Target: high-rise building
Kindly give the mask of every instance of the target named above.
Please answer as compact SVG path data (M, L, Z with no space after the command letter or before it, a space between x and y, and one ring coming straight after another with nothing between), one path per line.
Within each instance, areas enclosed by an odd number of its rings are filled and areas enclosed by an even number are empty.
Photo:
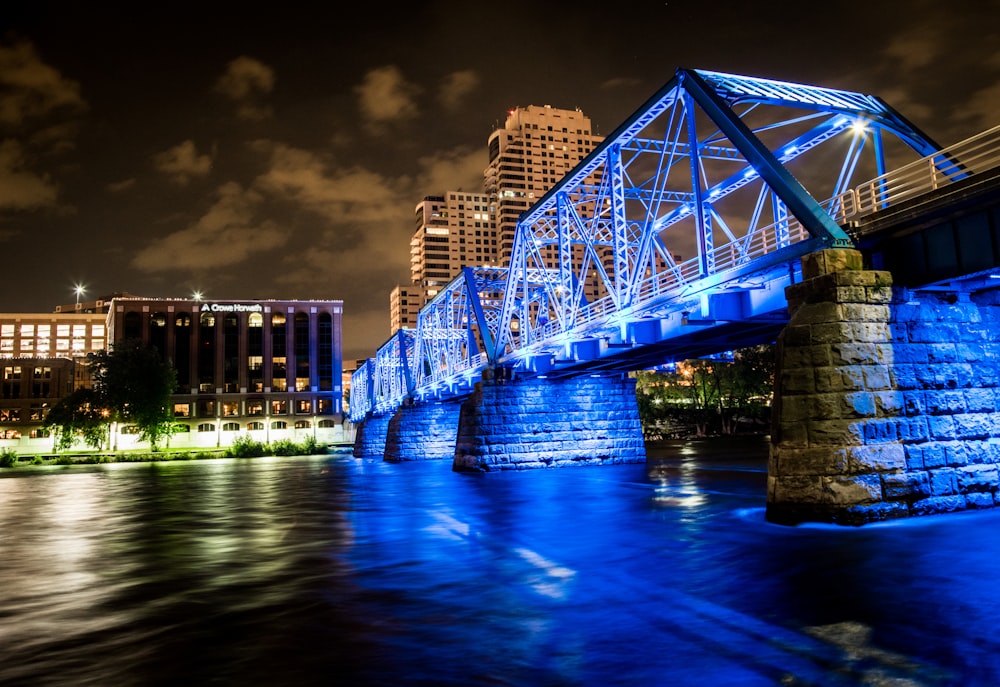
M484 194L461 191L450 191L445 194L425 197L415 208L415 230L410 241L410 258L411 284L396 286L390 295L390 333L402 328L415 328L418 310L459 274L463 266L498 265L498 240L490 196Z
M518 218L527 210L602 142L604 138L593 133L590 119L579 110L563 110L546 105L515 108L509 112L504 127L493 132L488 140L489 162L484 172L484 192L494 199L496 204L496 224L499 242L499 265L509 265Z
M483 193L451 191L439 196L428 196L415 207L416 228L410 243L411 285L397 285L390 295L390 334L401 328L416 327L418 309L436 295L441 288L457 276L463 266L505 266L509 264L518 218L602 142L604 138L593 133L590 119L579 110L563 110L546 105L515 108L509 112L503 128L495 130L488 139L488 166L484 169ZM554 248L543 257L555 264Z

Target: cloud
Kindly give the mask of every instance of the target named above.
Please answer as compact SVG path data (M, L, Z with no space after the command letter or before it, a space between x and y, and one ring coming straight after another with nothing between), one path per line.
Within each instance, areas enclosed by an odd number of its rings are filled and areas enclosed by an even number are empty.
M26 158L22 147L15 139L0 140L0 209L17 210L27 210L55 206L58 190L55 184L45 175L38 174L26 168Z
M359 107L369 130L379 133L383 125L414 118L419 112L414 98L421 92L420 86L406 81L401 72L396 66L390 65L369 71L360 85L355 88L359 103Z
M81 110L87 107L81 96L79 83L62 77L59 72L42 61L31 43L23 41L11 46L0 46L0 86L5 93L0 100L0 124L19 126L33 118L42 118L60 109Z
M194 177L204 177L210 172L212 165L212 157L207 154L198 155L194 141L186 140L176 146L155 155L153 161L156 168L171 177L174 182L180 185L187 185Z
M421 172L419 178L422 191L420 198L427 195L462 189L480 194L483 183L483 172L488 162L486 152L480 148L459 147L451 150L438 152L418 159ZM414 204L418 199L414 199Z
M108 183L106 187L109 192L114 193L119 193L134 187L136 180L135 178L129 178L116 182Z
M454 109L461 105L467 96L478 88L480 81L478 74L472 70L455 71L447 76L441 82L439 94L440 100L443 106L448 109Z
M407 222L414 203L412 197L407 198L408 189L367 169L358 167L334 169L317 154L282 144L260 141L254 144L258 150L268 150L270 154L269 168L255 180L254 187L280 199L296 203L301 207L337 223L351 225L362 223ZM400 209L409 207L401 213Z
M962 109L961 118L977 122L975 129L985 129L996 125L998 120L998 112L1000 112L1000 82L996 82L974 93L970 99Z
M137 269L150 272L177 271L207 271L239 264L255 253L272 250L283 245L288 235L272 220L257 220L258 208L263 199L257 192L243 189L239 184L230 181L218 189L216 202L193 225L152 242L136 254L130 264Z
M231 61L227 66L226 72L217 80L214 89L232 100L238 105L237 114L243 119L258 120L268 118L272 113L271 109L262 102L263 97L270 94L274 88L275 80L274 70L256 59L244 55Z

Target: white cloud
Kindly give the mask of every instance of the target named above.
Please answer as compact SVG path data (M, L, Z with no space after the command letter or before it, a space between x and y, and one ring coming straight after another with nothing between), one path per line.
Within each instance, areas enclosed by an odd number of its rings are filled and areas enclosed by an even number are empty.
M46 175L38 174L26 168L26 162L24 152L20 144L12 139L0 141L0 209L24 210L55 206L58 190L56 186Z
M410 119L418 115L418 110L415 99L421 90L417 85L406 81L401 71L396 66L390 65L369 71L364 78L363 83L355 88L361 112L369 129L378 132L383 124Z
M274 69L255 59L247 56L241 56L231 61L227 66L226 72L216 81L215 90L233 100L238 106L237 113L241 118L255 120L265 119L272 114L271 109L262 102L262 98L270 94L274 88L275 80Z
M156 239L136 254L131 263L137 269L150 272L177 271L206 271L239 264L255 253L272 250L283 245L288 236L274 221L258 219L258 208L263 198L256 192L244 189L238 184L230 181L218 189L216 202L194 223L165 237Z
M185 186L192 178L205 176L210 172L212 165L212 157L207 154L198 154L195 143L189 139L175 146L154 156L154 165L161 172L171 177L174 182Z
M455 109L463 103L467 96L476 90L481 82L478 75L473 69L454 72L446 76L442 81L440 88L440 99L443 106L448 109Z
M20 42L12 46L0 46L0 86L5 92L0 101L0 124L21 125L30 118L43 117L63 108L80 110L86 107L77 82L64 78L59 72L42 61L31 43Z
M119 193L134 187L136 180L135 178L129 178L120 181L108 183L106 187L109 192L114 193Z

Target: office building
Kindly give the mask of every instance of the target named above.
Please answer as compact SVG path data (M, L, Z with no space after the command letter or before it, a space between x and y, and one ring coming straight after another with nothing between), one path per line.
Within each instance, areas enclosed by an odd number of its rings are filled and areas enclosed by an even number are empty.
M177 371L178 389L172 401L175 419L183 432L171 439L171 446L225 446L242 433L264 442L285 439L300 441L309 435L326 444L342 440L343 406L341 320L343 302L306 300L206 301L126 297L113 299L108 317L109 340L114 344L135 338L158 349Z

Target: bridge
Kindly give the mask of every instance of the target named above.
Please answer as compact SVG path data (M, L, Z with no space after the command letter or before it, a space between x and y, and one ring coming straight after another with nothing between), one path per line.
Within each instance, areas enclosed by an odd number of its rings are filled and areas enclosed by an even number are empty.
M351 419L359 426L354 455L380 455L386 459L451 458L456 469L486 470L645 460L629 371L778 340L780 353L768 494L769 517L778 521L822 520L853 522L994 505L1000 437L1000 402L986 401L995 386L992 300L1000 270L1000 216L996 168L1000 162L1000 127L944 149L881 99L871 95L703 70L679 69L671 80L519 219L510 264L504 268L467 267L418 314L417 328L397 331L352 377ZM976 381L972 368L982 363L992 372Z

